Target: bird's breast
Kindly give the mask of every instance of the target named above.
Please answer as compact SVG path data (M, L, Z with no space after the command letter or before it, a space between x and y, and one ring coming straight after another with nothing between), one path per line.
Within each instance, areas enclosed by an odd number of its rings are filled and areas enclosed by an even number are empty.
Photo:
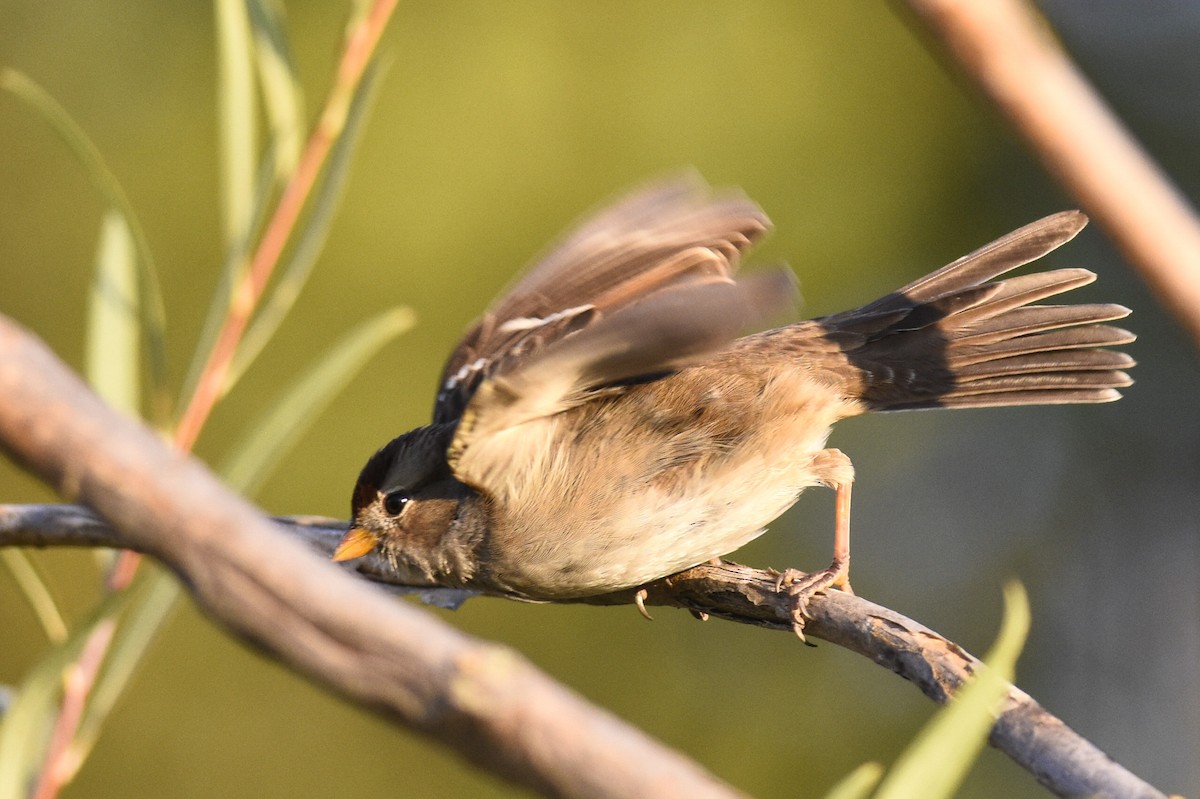
M507 588L537 599L584 596L637 586L731 552L761 534L764 527L794 503L804 487L815 483L811 459L822 450L833 421L847 414L828 390L796 373L786 372L756 381L706 374L704 380L682 385L646 386L602 403L513 428L513 443L523 451L513 462L530 465L509 477L492 534L493 573Z

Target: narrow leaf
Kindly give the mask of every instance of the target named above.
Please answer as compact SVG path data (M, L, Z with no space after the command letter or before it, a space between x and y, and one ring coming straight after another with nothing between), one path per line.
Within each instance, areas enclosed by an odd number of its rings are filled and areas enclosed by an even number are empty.
M104 216L97 250L95 271L91 288L87 326L85 371L88 381L94 390L113 407L135 418L139 415L140 318L134 245L126 220L118 211L110 209Z
M1015 665L1030 627L1030 613L1027 596L1020 584L1013 582L1004 587L1005 615L997 639L983 660L985 664L957 694L955 698L928 723L897 761L875 795L877 799L935 799L953 796L986 743L988 735L1005 698L1015 671Z
M864 799L870 795L872 790L879 782L884 772L883 765L873 762L869 762L861 765L841 780L825 795L824 799Z
M0 558L12 576L16 584L40 623L49 641L56 644L61 643L66 640L68 633L66 624L43 576L24 552L16 548L6 547L0 549Z
M85 337L85 375L92 388L111 406L135 418L140 416L141 321L135 246L124 216L111 207L103 217L91 287ZM114 550L96 549L93 554L102 571L110 567L114 556Z
M249 20L244 0L217 0L215 4L218 54L218 125L219 133L223 231L226 250L230 250L246 240L254 214L257 127L256 86L251 52L253 47Z
M295 247L274 288L246 333L231 366L224 389L227 393L248 368L272 337L294 304L309 276L325 243L348 176L353 154L374 98L382 71L374 59L368 66L352 98L345 124L334 141L322 181L314 198L311 210L301 230Z
M210 301L204 325L198 340L180 395L185 400L179 403L181 409L193 394L225 320L232 306L234 289L248 267L250 242L264 224L274 179L274 163L268 146L268 153L260 164L253 205L253 218L249 225L246 237L229 248L222 266L217 286Z
M256 45L255 50L259 78L271 131L271 138L275 145L276 165L275 176L281 180L291 174L298 161L304 139L304 101L283 22L283 7L275 0L247 0L247 7Z
M22 73L5 67L0 72L0 85L28 104L42 119L46 121L79 160L86 175L112 209L123 217L136 254L140 324L147 346L151 417L158 426L165 426L169 410L165 333L165 311L156 270L147 239L127 196L95 145L61 105L36 83Z
M41 766L48 734L59 710L58 703L67 669L75 663L85 645L94 633L104 634L110 632L116 617L128 602L133 592L121 592L109 596L95 611L89 619L72 631L65 643L52 649L25 677L0 724L0 799L25 799L33 776Z
M104 668L94 686L72 745L72 762L80 764L85 762L101 733L105 722L132 679L146 652L170 616L181 594L180 585L171 573L156 564L146 563L142 568L146 574L138 587L137 596L124 615L121 626L117 632Z
M283 454L295 443L332 399L380 348L413 325L414 315L409 308L395 308L362 323L347 334L310 369L285 390L270 412L251 426L250 431L219 471L229 484L248 495L253 495L266 479Z

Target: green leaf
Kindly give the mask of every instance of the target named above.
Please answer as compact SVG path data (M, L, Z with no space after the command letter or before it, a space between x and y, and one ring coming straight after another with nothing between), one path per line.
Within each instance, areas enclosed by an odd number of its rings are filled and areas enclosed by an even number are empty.
M162 626L181 593L178 581L162 567L147 563L142 566L144 576L131 589L109 595L85 622L73 630L65 642L51 650L27 675L0 725L0 799L26 799L30 782L42 767L48 735L57 716L67 670L76 664L86 644L94 633L112 637L105 664L89 695L68 761L82 765L98 738L104 722L132 677L145 652Z
M139 583L136 600L131 603L116 634L104 668L94 686L72 745L74 756L71 761L82 764L87 758L102 732L103 725L127 687L143 657L174 609L181 594L180 584L170 572L155 563L143 562L141 569L145 576Z
M363 24L366 19L369 15L374 5L376 0L353 0L349 17L346 26L347 32L355 30L359 25Z
M382 70L374 59L368 66L352 98L345 124L333 143L322 181L314 198L311 210L300 232L296 245L275 286L243 338L227 376L224 392L228 392L245 372L272 337L294 304L309 276L324 245L347 178L352 157L374 97Z
M997 640L984 659L985 664L943 709L927 724L897 761L875 795L876 799L935 799L953 796L986 743L987 738L1013 679L1015 666L1030 626L1030 612L1026 593L1019 583L1013 582L1004 587L1005 614Z
M113 211L123 217L136 257L138 285L140 325L147 346L151 418L159 427L165 427L169 411L165 333L165 311L158 279L148 241L126 194L96 147L63 107L35 82L20 72L6 68L0 71L0 85L25 102L45 120L77 157L86 175Z
M250 241L264 222L273 181L273 161L268 154L260 165L253 206L254 217L248 227L248 236L229 249L221 269L219 280L207 310L205 322L198 340L180 395L186 399L193 395L205 366L232 305L235 287L248 267Z
M869 796L872 790L879 782L884 772L884 768L880 763L869 762L861 765L840 781L826 794L824 799L864 799Z
M140 354L141 328L140 299L138 294L135 245L125 219L117 210L109 209L103 217L90 293L85 339L85 375L90 385L108 404L134 418L140 417ZM112 565L113 550L97 549L93 553L102 570Z
M251 29L244 0L215 0L218 55L218 83L217 87L223 230L227 252L243 244L247 240L254 215L257 127L256 85L253 67Z
M219 471L229 484L248 495L253 495L269 475L283 453L295 443L332 399L379 349L394 338L412 327L415 316L409 308L394 308L358 325L285 390L270 412L251 426L250 431Z
M57 644L65 641L68 635L66 624L43 576L24 552L16 548L6 547L0 549L0 559L13 577L14 581L30 606L50 641Z
M277 179L283 179L292 173L299 159L305 136L305 119L304 100L283 23L284 8L274 0L247 0L247 6L256 44L255 50L259 78L271 131L271 138L275 145L275 174Z
M32 779L37 772L45 755L47 737L58 714L58 703L67 669L72 666L93 634L110 635L116 618L134 594L127 591L111 595L97 608L89 619L72 631L65 643L52 649L26 676L0 724L0 799L25 799Z
M88 381L94 390L111 406L135 418L139 417L139 364L140 318L137 288L136 260L132 238L124 217L119 212L110 209L104 216L97 250L95 271L91 288L86 338L85 370Z

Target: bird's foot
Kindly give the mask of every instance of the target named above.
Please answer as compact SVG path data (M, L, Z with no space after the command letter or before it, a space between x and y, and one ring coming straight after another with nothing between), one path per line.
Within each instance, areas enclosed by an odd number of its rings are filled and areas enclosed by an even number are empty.
M853 594L848 578L848 562L835 561L830 567L814 572L806 573L793 569L787 569L777 575L776 590L787 594L791 601L792 630L803 642L808 643L804 633L805 622L812 617L806 612L812 597L831 588L838 588L846 593Z

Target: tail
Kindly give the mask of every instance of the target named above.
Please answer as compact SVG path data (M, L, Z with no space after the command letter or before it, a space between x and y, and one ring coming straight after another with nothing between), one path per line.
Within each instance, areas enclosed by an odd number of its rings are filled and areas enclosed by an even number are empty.
M971 407L1108 402L1120 398L1118 389L1133 383L1124 371L1135 364L1128 354L1105 349L1134 341L1133 333L1103 323L1126 317L1131 311L1116 304L1048 305L1030 304L1093 282L1095 274L1083 269L1066 269L1023 275L996 282L993 278L1043 256L1073 238L1088 222L1079 211L1067 211L1034 222L863 308L815 320L862 376L854 391L869 410L886 411L943 407Z

